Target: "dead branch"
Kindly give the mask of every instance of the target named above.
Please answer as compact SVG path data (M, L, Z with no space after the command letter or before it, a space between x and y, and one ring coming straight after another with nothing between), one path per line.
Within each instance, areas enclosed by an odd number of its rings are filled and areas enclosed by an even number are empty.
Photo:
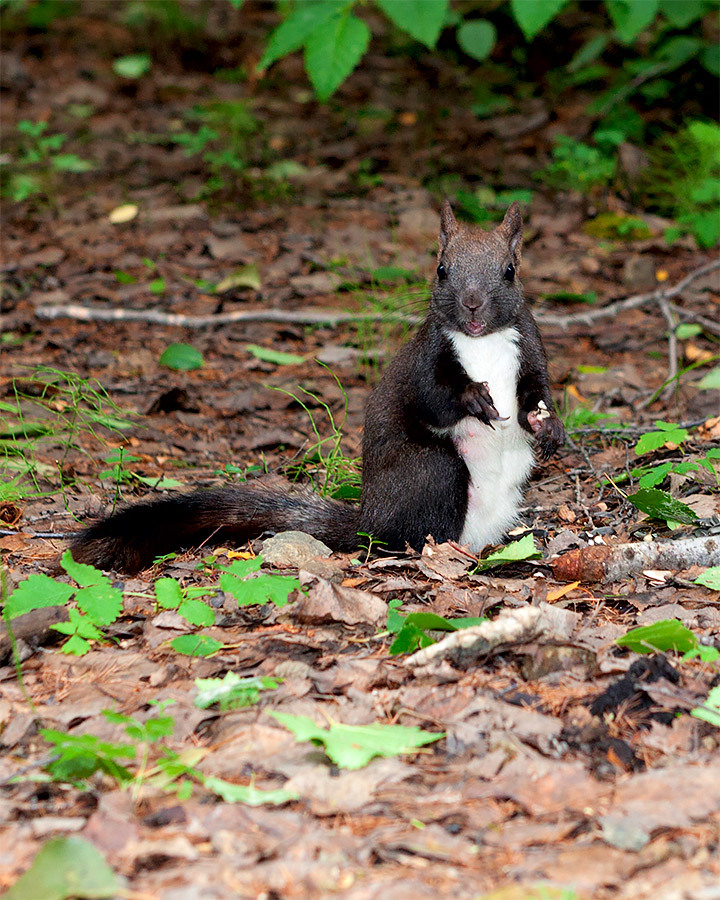
M643 542L610 546L592 546L570 551L549 562L555 578L560 581L605 582L616 581L648 569L680 571L693 565L706 566L720 565L720 537L704 537L658 542Z
M540 324L555 325L565 328L574 324L589 324L603 318L615 316L619 312L636 308L663 300L667 300L680 294L695 280L720 268L720 260L715 260L694 270L674 285L658 288L650 292L615 301L600 308L577 313L562 315L555 315L536 312L535 317Z
M77 304L40 306L36 308L36 315L43 319L69 318L81 321L103 321L107 322L132 321L167 326L176 326L190 328L200 328L244 322L273 322L284 324L328 325L333 326L346 322L379 321L394 321L416 324L423 320L418 316L401 313L390 313L380 316L376 313L363 313L329 309L311 309L289 310L272 309L238 310L232 312L198 316L164 312L159 310L133 310L129 309L88 307Z
M465 667L500 646L523 643L540 638L549 641L568 641L581 615L541 602L538 606L527 606L517 609L504 609L496 619L452 633L442 640L411 655L405 662L411 669L447 661Z
M226 313L197 316L153 310L133 310L118 308L100 308L69 304L41 306L36 308L36 315L43 319L69 318L81 321L132 321L190 328L200 328L244 322L274 322L284 324L299 324L336 326L345 322L377 321L380 317L383 321L416 324L423 320L420 316L404 313L389 313L378 317L377 313L362 313L331 309L308 309L290 310L270 309L238 310ZM691 283L702 276L720 268L720 260L716 260L693 271L674 286L659 288L651 292L616 301L602 308L574 314L556 315L538 312L534 315L540 324L566 326L583 323L587 324L606 317L611 317L621 311L668 299L678 295Z

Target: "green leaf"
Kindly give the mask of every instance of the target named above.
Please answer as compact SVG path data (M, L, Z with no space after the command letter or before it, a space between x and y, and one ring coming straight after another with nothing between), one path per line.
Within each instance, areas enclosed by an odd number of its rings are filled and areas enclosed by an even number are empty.
M66 550L61 557L61 565L67 574L76 581L79 586L86 587L101 584L111 585L111 583L108 577L102 572L93 566L86 564L78 563L74 561L70 550Z
M154 588L157 604L164 609L176 609L184 599L183 592L180 585L176 579L168 577L157 579L154 585Z
M279 351L253 344L246 344L244 348L256 358L262 361L273 363L279 365L293 365L305 362L306 357Z
M109 898L123 893L123 882L112 870L94 845L80 837L73 836L49 839L36 855L31 866L4 895L4 900L66 900L70 898Z
M579 50L567 66L569 72L574 73L582 70L587 66L596 61L604 52L610 40L610 35L606 34L599 34L594 37L589 39Z
M93 585L80 589L75 597L78 606L95 624L108 625L115 621L122 611L123 606L122 597L122 591L108 583Z
M150 292L156 295L162 294L166 288L166 284L164 279L159 278L153 280L148 284L148 288Z
M5 614L8 618L12 619L36 609L55 606L64 606L74 594L74 588L66 584L58 582L44 574L32 574L25 580L21 582L8 598L5 608Z
M191 370L203 367L204 361L202 354L193 347L187 344L181 343L173 343L167 347L161 356L159 362L162 365L175 370Z
M398 27L432 50L435 47L447 15L448 9L448 0L376 0L378 6Z
M92 163L79 157L74 154L60 154L52 157L50 161L52 166L57 172L82 173L93 170L94 167Z
M655 651L665 652L669 650L674 650L682 653L695 649L698 644L697 636L677 620L669 619L656 622L651 625L635 628L615 641L618 646L625 647L637 653L651 653Z
M391 634L397 634L401 629L406 617L401 614L398 610L402 605L402 601L396 597L388 601L387 626L386 624L387 631Z
M694 583L701 585L714 590L720 591L720 566L715 566L707 569L695 579Z
M124 56L114 60L112 67L115 74L127 79L137 79L148 73L151 67L152 63L150 55L145 53Z
M657 13L659 4L658 0L605 0L605 4L620 41L625 44L631 44L639 34L643 30L651 24Z
M261 281L257 265L253 263L242 268L222 279L214 288L214 293L223 293L230 290L240 288L248 288L254 290L259 290L261 286Z
M215 623L215 613L206 603L198 599L185 599L180 604L177 610L179 615L183 617L191 625L204 627Z
M697 514L687 505L675 499L667 492L654 488L643 488L626 498L638 509L647 514L650 518L687 524L692 524L698 519Z
M358 769L368 764L372 758L377 756L390 757L406 753L445 737L445 733L429 733L416 727L376 724L364 726L353 726L333 722L328 729L321 728L307 717L272 711L269 714L294 734L299 741L311 741L324 745L329 758L341 768Z
M261 605L271 602L280 607L286 606L289 593L299 587L299 580L288 576L274 575L261 575L255 578L243 580L228 572L224 572L220 577L219 582L221 589L231 594L238 601L238 606Z
M635 477L640 474L638 484L640 488L645 488L654 487L662 482L665 478L673 469L673 463L664 463L653 468L632 470L631 474Z
M41 729L40 734L48 743L52 744L60 759L52 759L46 767L54 780L76 783L91 777L96 771L101 771L122 782L130 780L131 776L127 769L116 761L123 758L130 759L136 757L136 749L134 745L106 742L91 734L75 735L51 729Z
M691 710L691 715L695 717L710 723L716 727L720 728L720 685L711 688L708 697L702 707L698 707Z
M705 47L701 56L701 61L704 68L711 74L720 78L720 46L714 42Z
M258 70L263 71L278 59L302 47L315 30L334 17L339 17L341 13L352 5L353 0L316 0L316 2L304 2L297 5L291 15L271 34L265 51L258 65Z
M678 339L683 340L689 339L702 333L702 326L696 323L680 323L675 330L676 335Z
M243 578L252 573L259 570L262 564L262 555L257 557L246 559L237 559L232 561L230 565L224 568L220 567L222 572L226 572L238 578Z
M694 21L702 17L705 13L707 9L704 0L659 0L659 10L674 28L684 29Z
M715 368L711 370L698 381L698 387L704 391L715 391L720 390L720 366L715 366Z
M715 246L720 236L720 216L715 208L698 212L693 214L688 217L695 239L702 248L709 249Z
M170 645L178 652L184 655L199 657L205 657L210 656L225 646L220 642L208 636L196 634L186 634L178 637L172 640Z
M511 9L516 22L520 27L527 41L531 41L559 12L569 0L511 0Z
M477 60L482 61L490 55L495 45L497 37L496 27L490 22L485 20L470 20L463 23L457 31L457 39L460 46L466 54Z
M298 799L298 795L285 789L265 790L258 789L252 784L245 786L232 783L213 776L202 779L204 786L220 796L227 803L242 803L250 806L273 805L280 805Z
M246 707L256 703L262 690L276 689L279 684L278 680L268 677L262 676L242 678L234 672L230 671L225 674L224 679L214 678L203 679L195 678L195 684L198 690L198 694L194 702L196 707L204 709L218 703L221 710Z
M540 558L542 555L535 545L532 533L528 533L518 540L492 553L486 558L479 561L478 570L483 571L492 567L510 562Z
M422 629L415 624L406 620L400 629L395 639L389 649L390 655L396 655L413 652L418 649L432 645L435 641Z
M348 14L332 19L315 29L305 43L305 67L319 100L325 102L354 69L366 51L370 40L370 32L366 24L360 19Z
M680 444L687 439L689 432L685 429L671 423L667 423L659 420L654 423L658 429L656 432L650 432L641 436L636 445L635 450L636 455L642 455L649 452L652 452L662 447L667 443Z

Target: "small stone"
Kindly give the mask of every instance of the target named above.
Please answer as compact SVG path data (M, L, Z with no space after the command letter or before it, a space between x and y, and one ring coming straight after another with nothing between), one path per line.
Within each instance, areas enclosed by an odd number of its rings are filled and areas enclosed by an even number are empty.
M308 563L318 557L327 558L332 554L332 550L322 542L305 533L298 531L288 531L279 533L263 542L262 553L264 562L280 567L308 568Z

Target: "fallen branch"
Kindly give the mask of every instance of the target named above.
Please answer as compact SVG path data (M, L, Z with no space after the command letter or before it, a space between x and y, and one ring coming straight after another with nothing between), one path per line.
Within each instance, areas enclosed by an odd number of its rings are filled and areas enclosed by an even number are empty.
M500 646L523 643L540 638L549 641L567 641L581 617L579 614L544 603L537 606L526 606L519 609L504 609L496 619L452 633L442 640L412 654L405 662L409 667L416 668L447 661L462 667L466 667Z
M363 313L338 310L305 309L295 310L266 309L248 310L237 310L232 312L198 316L164 312L159 310L134 310L118 308L85 307L77 304L37 306L36 315L43 319L69 318L81 321L129 321L190 328L200 328L244 322L274 322L282 324L337 325L346 322L381 321L394 321L416 324L422 321L422 317L401 313L389 313L380 317L375 313Z
M318 309L285 310L275 309L237 310L232 312L198 316L164 312L159 310L131 310L119 308L88 307L77 304L41 306L36 308L36 315L43 319L69 318L81 321L132 321L190 328L200 328L244 322L274 322L282 324L337 325L346 322L381 321L417 324L422 321L422 317L405 313L388 313L379 317L376 313L364 313L330 309L326 310ZM720 259L707 264L693 271L674 286L659 288L651 292L616 301L600 308L574 314L556 315L538 312L534 315L540 324L566 326L583 323L591 323L599 319L613 316L621 311L668 299L679 294L696 279L720 268Z
M720 260L715 260L700 267L691 272L675 285L658 288L650 292L615 301L600 308L561 316L536 312L535 317L540 324L557 325L564 328L574 324L590 324L600 319L614 316L619 312L640 307L652 303L656 303L661 300L667 300L680 294L695 280L720 268Z
M683 570L693 565L706 566L720 565L720 537L700 537L664 542L643 542L611 546L590 546L569 552L548 563L558 581L607 582L619 580L646 570Z

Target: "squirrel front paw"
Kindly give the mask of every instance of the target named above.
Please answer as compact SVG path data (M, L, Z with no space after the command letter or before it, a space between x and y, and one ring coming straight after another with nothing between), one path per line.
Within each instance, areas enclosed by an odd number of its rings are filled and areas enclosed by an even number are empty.
M468 414L477 418L485 424L493 428L492 422L497 421L502 419L495 406L491 395L490 395L487 382L472 382L466 389L463 395L463 404Z
M557 415L546 407L545 401L540 400L537 409L530 411L527 415L527 421L530 429L534 435L537 443L541 459L547 461L565 441L565 432L563 424Z

